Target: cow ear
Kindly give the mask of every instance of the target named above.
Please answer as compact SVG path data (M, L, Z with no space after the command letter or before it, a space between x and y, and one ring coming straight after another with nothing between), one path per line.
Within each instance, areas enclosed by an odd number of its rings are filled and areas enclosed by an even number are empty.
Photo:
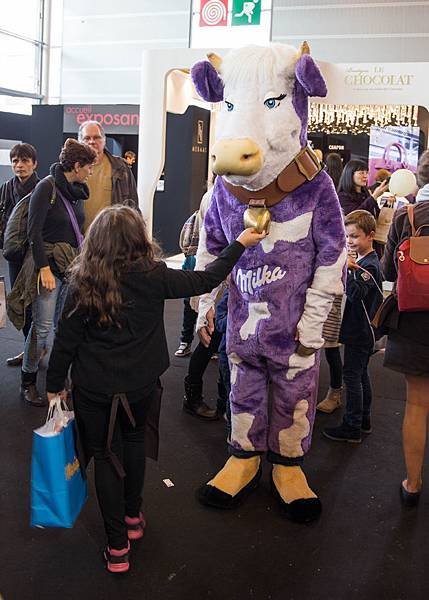
M308 96L314 96L325 97L327 94L327 90L325 81L318 67L315 62L309 54L303 53L296 63L295 72L296 78L303 88Z
M191 72L192 80L199 95L205 100L209 102L219 102L223 100L224 85L218 73L212 64L208 61L200 61L193 66Z

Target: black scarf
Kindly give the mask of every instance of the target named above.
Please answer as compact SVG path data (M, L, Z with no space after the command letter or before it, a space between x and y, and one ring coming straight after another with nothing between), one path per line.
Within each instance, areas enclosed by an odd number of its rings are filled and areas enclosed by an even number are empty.
M87 185L83 183L69 183L65 175L64 169L60 163L53 163L50 168L50 175L54 177L55 183L61 192L70 202L75 203L79 200L86 200L89 196L89 189Z
M31 176L22 183L16 175L12 180L11 193L13 199L13 205L15 205L25 196L31 192L35 187L39 180L36 171Z

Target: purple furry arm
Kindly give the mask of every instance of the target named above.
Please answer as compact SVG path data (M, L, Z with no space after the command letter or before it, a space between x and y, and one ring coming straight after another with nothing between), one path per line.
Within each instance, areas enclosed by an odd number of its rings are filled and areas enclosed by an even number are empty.
M223 100L224 85L216 70L209 61L200 61L193 66L191 72L191 77L197 92L203 99L209 102L219 102Z
M318 251L315 267L331 265L336 262L346 246L345 233L341 208L332 182L327 174L322 172L319 176L326 176L323 183L324 189L319 202L314 213L313 222L313 237L317 245Z

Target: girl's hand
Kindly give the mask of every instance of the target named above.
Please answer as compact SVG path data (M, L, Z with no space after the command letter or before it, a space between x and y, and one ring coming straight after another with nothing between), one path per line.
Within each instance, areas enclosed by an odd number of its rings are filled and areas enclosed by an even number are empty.
M239 242L246 248L253 246L255 246L267 236L266 230L261 233L257 233L255 229L251 228L247 228L237 237L237 241Z
M56 287L56 283L55 278L49 266L40 269L40 278L42 286L49 291L53 291Z
M385 180L371 193L375 201L376 200L387 190L388 190L389 185L389 181Z

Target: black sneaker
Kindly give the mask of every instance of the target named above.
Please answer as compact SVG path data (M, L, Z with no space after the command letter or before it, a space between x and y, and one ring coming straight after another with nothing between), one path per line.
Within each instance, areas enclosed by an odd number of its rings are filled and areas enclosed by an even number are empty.
M342 425L335 427L330 428L326 428L322 430L323 435L329 439L336 441L348 442L353 443L358 443L362 442L360 430L352 430L346 427L342 423Z
M362 419L361 432L365 433L366 434L370 434L372 431L371 420L369 416L367 417L363 417Z

